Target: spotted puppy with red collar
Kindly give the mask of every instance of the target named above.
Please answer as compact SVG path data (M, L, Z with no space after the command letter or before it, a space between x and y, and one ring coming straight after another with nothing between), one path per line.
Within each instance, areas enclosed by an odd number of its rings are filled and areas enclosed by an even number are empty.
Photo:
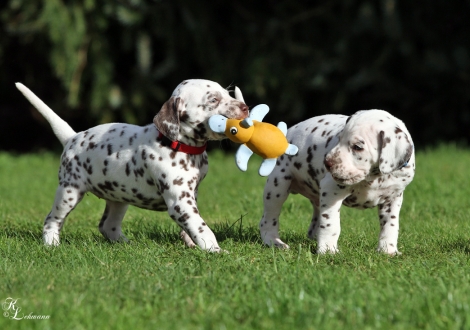
M66 217L82 199L85 193L90 192L106 201L106 208L99 224L99 231L111 241L127 240L121 230L121 223L129 205L156 211L168 211L169 215L182 229L182 237L188 246L196 244L202 249L216 252L220 249L214 234L201 217L197 205L197 187L208 171L208 161L205 149L207 140L221 140L226 135L213 133L208 126L208 119L216 113L231 118L242 119L248 116L248 108L243 102L231 97L226 89L211 81L195 79L182 82L174 91L171 97L162 107L155 117L153 123L142 127L128 124L116 123L100 125L81 132L77 133L27 88L18 82L16 86L50 123L54 132L64 147L59 172L59 183L52 209L44 221L43 238L46 245L59 245L59 235Z
M317 253L338 252L338 240L340 233L340 209L342 205L360 209L372 208L378 206L380 229L378 250L392 255L399 254L397 246L399 226L399 215L405 188L413 179L415 170L415 157L412 139L403 122L385 111L379 110L358 111L350 117L339 115L326 115L312 118L296 125L288 130L287 137L290 143L298 146L299 152L294 156L280 156L274 170L268 178L264 191L264 213L259 225L262 240L266 245L289 248L279 237L279 218L282 205L289 195L299 193L310 200L314 210L308 234L309 238L317 240Z

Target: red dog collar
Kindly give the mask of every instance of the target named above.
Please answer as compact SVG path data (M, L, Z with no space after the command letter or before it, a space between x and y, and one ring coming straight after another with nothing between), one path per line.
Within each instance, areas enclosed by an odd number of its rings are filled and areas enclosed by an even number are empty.
M192 146L187 145L178 141L172 141L170 140L160 132L159 131L159 135L158 139L164 141L164 145L167 146L173 150L179 152L177 151L182 152L187 154L196 155L202 154L206 149L206 144L200 147Z

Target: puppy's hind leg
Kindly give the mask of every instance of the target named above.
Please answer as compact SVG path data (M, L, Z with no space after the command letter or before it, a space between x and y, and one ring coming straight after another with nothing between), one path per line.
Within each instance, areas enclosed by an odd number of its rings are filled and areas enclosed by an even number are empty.
M319 201L317 197L315 200L311 200L311 203L313 207L313 214L312 218L307 235L309 239L314 240L317 238L318 231L319 225L319 218L320 214L319 207Z
M106 201L106 207L100 222L99 225L99 229L103 236L113 242L121 240L121 241L128 242L128 239L122 234L121 225L123 219L129 205L125 203L114 202L110 201Z
M67 184L61 184L57 189L53 206L53 208L44 221L43 238L45 245L59 245L60 241L59 236L62 227L65 221L65 219L68 215L82 199L84 193L77 187L71 186Z

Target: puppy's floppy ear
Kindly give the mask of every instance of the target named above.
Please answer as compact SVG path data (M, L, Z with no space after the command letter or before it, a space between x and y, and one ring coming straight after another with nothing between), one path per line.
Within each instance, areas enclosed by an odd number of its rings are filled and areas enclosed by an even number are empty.
M391 132L380 131L378 138L379 148L379 169L382 174L387 174L392 172L405 166L410 159L413 152L413 146L405 132L397 127L395 133Z
M185 102L180 98L171 97L168 101L165 102L160 110L154 118L153 121L154 124L161 133L171 140L174 141L178 140L179 131L180 125L180 109Z

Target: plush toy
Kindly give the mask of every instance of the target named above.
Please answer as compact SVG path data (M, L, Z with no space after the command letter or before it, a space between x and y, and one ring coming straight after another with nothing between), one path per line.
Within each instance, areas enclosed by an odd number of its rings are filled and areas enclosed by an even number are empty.
M298 147L288 143L286 138L287 126L284 122L280 122L277 127L271 124L262 122L263 119L269 111L269 107L265 104L261 104L252 109L248 118L242 120L230 119L220 115L214 115L209 120L209 126L212 131L219 133L224 133L232 141L238 143L242 143L236 154L236 164L240 170L246 171L249 158L255 153L264 158L259 170L260 176L268 176L275 167L277 158L283 154L294 155L298 152Z

